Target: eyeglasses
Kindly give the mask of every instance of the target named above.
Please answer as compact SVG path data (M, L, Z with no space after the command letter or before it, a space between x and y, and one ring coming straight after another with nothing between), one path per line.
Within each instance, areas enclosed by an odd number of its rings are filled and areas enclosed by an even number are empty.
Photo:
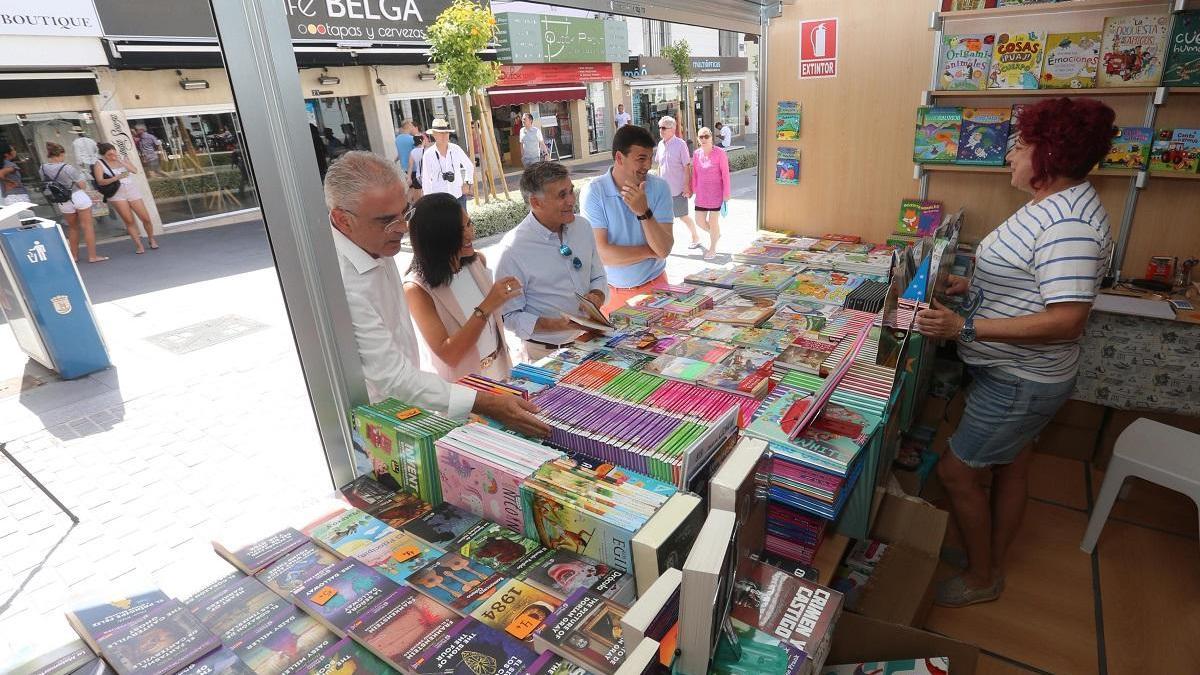
M387 220L386 223L380 216L372 220L386 232L395 232L400 224L407 224L411 219L415 212L415 205L410 204L401 216ZM343 211L357 218L359 215L352 210L338 207Z
M701 134L697 137L703 139L713 137L709 134Z
M562 244L559 249L560 254L565 257L573 257L573 250L566 244ZM574 269L579 270L583 264L579 257L576 256L572 258L571 263Z

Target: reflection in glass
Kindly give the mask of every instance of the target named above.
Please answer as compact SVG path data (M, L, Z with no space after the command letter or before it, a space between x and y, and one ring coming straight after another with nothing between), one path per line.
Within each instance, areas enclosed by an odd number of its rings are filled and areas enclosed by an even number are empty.
M332 97L334 98L309 99L305 102L310 124L316 125L326 146L328 157L332 160L352 150L371 150L367 130L361 97Z
M656 141L661 139L657 128L658 120L667 115L671 116L678 121L681 102L680 85L669 85L653 87L638 87L633 89L633 106L632 115L634 124L647 128Z

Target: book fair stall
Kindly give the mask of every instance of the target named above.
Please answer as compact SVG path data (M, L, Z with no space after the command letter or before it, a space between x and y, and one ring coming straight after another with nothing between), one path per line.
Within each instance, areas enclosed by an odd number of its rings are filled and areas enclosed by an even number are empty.
M1110 216L1114 241L1094 309L1081 325L1076 389L1033 443L1037 451L1106 465L1120 434L1142 417L1194 431L1200 403L1200 314L1190 272L1199 252L1200 54L1186 45L1200 45L1200 10L1187 2L944 0L862 4L817 0L754 9L763 43L761 107L778 129L760 137L758 237L728 262L659 285L604 316L607 327L497 379L472 373L458 383L477 391L531 401L551 433L543 440L527 438L484 416L459 423L395 397L369 404L360 384L339 391L306 372L337 488L284 529L231 533L212 542L229 571L186 598L155 588L95 589L95 599L74 604L65 617L80 639L18 672L216 673L727 674L976 673L982 646L927 625L951 516L936 465L963 412L966 381L951 340L922 336L917 314L961 302L946 292L951 275L970 279L980 263L980 241L1027 200L1008 185L1017 118L1039 100L1097 98L1116 110L1113 147L1088 177ZM320 222L290 234L285 224L316 200L285 167L296 149L265 134L246 133L282 280L308 289L288 299L302 355L324 354L331 374L355 358L334 326L349 321L319 280L337 277L336 261L305 256ZM256 78L238 59L273 48L235 9L252 3L214 2L235 92ZM248 131L267 131L295 114L269 96L260 110L241 113ZM370 473L351 469L358 453L370 459Z

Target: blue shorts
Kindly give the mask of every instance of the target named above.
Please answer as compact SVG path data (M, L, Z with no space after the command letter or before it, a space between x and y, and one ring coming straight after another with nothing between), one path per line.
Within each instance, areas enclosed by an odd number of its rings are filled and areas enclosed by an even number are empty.
M960 461L972 468L984 468L1012 463L1027 444L1032 442L1074 391L1075 378L1063 382L1047 384L1021 378L996 368L975 367L967 366L972 379L966 394L966 404L962 419L949 441L950 449Z

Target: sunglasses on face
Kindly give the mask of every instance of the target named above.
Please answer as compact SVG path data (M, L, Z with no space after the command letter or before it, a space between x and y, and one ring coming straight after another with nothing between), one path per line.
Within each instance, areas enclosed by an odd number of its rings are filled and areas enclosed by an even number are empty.
M565 257L573 257L573 250L566 244L562 244L559 250L560 254ZM579 257L576 256L572 258L571 263L574 269L579 270L582 266L582 262Z
M702 134L697 137L703 139L707 138L711 138L711 135L707 134Z

